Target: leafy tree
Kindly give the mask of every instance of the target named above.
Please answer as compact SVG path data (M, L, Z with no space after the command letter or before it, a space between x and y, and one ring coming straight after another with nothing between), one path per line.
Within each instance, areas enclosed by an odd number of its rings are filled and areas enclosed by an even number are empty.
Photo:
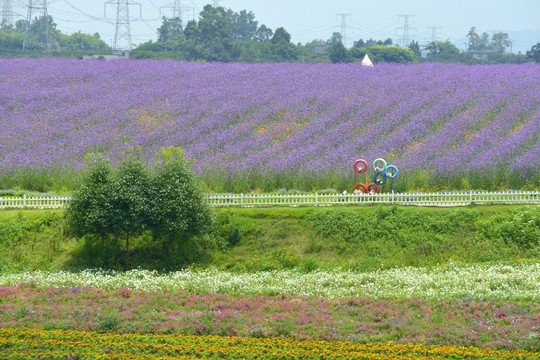
M459 49L452 43L448 40L444 42L438 41L434 41L428 44L426 48L426 49L430 51L430 56L448 56L458 54L460 53Z
M359 40L354 42L353 47L356 48L362 48L366 47L366 44L363 39L359 39Z
M65 214L68 226L72 234L77 237L82 237L86 235L92 235L101 238L103 248L103 242L111 233L111 209L109 199L109 189L111 185L113 169L109 162L104 160L101 155L89 155L87 158L88 166L75 188Z
M364 58L367 53L370 57L371 58L373 58L373 55L369 52L367 48L364 48L354 47L349 50L349 55L356 61L362 61Z
M469 31L467 35L468 40L468 51L484 51L489 49L489 35L485 32L480 35L476 32L476 27L472 27Z
M491 47L495 53L500 55L505 53L507 48L511 45L511 42L507 33L499 32L500 33L493 34L491 42Z
M202 234L212 226L212 217L207 203L204 198L202 187L192 174L181 149L171 147L162 150L156 156L156 166L153 171L137 157L130 155L114 168L100 156L90 156L91 162L74 191L66 212L66 218L70 231L77 237L91 235L102 240L111 239L126 238L126 257L129 251L129 238L140 235L148 229L156 242L166 249L176 243L190 240L195 236Z
M428 61L446 62L458 62L464 60L461 52L453 43L448 40L443 42L439 41L434 41L430 43L426 46L426 49L429 50L429 54L427 56Z
M333 64L334 63L339 63L350 62L345 46L343 45L341 41L336 43L330 48L329 53L329 57Z
M404 48L397 46L393 46L376 45L368 47L368 48L373 57L373 62L386 62L403 63L407 63L414 62L416 59L413 51L409 49Z
M200 32L196 21L192 20L190 20L186 25L184 32L185 38L189 40L194 40L198 38Z
M277 28L271 40L272 44L277 44L283 41L290 44L291 36L283 27L278 27L280 28Z
M109 199L110 207L110 213L112 224L111 229L111 233L118 238L123 236L126 240L126 252L129 252L129 242L130 236L140 236L148 226L148 216L150 209L149 195L150 177L147 166L139 159L130 155L119 165L114 174L110 189Z
M341 34L338 32L334 32L328 42L328 45L333 46L338 43L342 43L343 38Z
M24 37L24 33L11 26L6 26L0 29L0 48L11 49L22 49Z
M232 11L226 10L222 7L213 7L210 5L206 5L200 14L200 18L197 25L199 32L196 39L198 43L193 45L201 57L208 61L213 61L228 62L232 61L239 55L232 38Z
M528 59L530 59L535 62L540 63L540 42L535 45L531 47L531 50L526 52L526 55Z
M258 27L258 23L255 19L255 15L252 11L248 12L245 10L243 10L238 13L232 13L232 38L235 40L252 40L256 38Z
M177 17L171 18L163 17L162 25L157 29L158 35L158 42L164 42L176 40L182 40L185 36L183 31L181 18Z
M419 57L421 56L421 52L420 47L418 42L413 40L409 45L408 48L414 52L415 56Z
M111 49L100 37L99 33L96 33L93 35L86 34L79 31L70 35L67 35L60 33L59 39L59 43L61 48L66 50L81 51L106 51Z
M255 37L256 41L263 42L267 42L271 40L273 36L273 31L265 25L263 23L257 30Z
M213 224L209 208L203 196L202 186L197 181L192 174L189 165L181 148L170 147L161 150L157 157L157 166L152 181L150 196L152 207L150 215L152 232L155 239L163 243L166 247L175 242L186 241L205 232Z
M56 29L56 24L53 19L50 15L46 17L42 16L37 18L32 21L28 30L28 36L27 40L28 49L47 49L47 33L49 38L51 49L57 49L59 46L60 31Z

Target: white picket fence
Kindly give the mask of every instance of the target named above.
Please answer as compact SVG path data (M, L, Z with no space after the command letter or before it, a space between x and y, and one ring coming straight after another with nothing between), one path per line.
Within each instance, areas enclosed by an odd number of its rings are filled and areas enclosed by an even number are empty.
M264 206L322 206L345 205L380 204L412 205L423 206L459 206L475 204L509 204L513 203L526 204L540 204L540 191L514 191L498 192L476 191L469 191L465 192L423 193L388 193L369 195L371 194L320 194L316 193L306 194L278 194L274 195L262 194L207 194L207 198L211 206L224 206L253 207Z
M461 206L475 204L540 204L540 191L512 191L498 192L476 191L472 190L464 192L418 193L408 193L360 194L320 194L316 193L300 194L206 194L207 200L212 207L250 207L279 206L324 206L347 205L382 204L429 206ZM70 200L70 196L27 196L21 197L0 197L0 209L11 208L35 208L39 209L52 208L64 208Z

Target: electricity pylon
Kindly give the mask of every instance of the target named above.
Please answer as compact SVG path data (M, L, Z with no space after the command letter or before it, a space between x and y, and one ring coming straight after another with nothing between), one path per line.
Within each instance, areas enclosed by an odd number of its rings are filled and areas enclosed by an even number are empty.
M46 45L47 51L51 52L51 44L49 30L49 22L47 8L47 0L28 0L27 11L27 16L26 23L25 34L23 42L23 50L26 50L28 48L30 39L30 28L32 21L33 17L39 12L41 12L45 22L45 27Z
M117 9L115 31L113 46L113 51L121 51L128 50L128 51L132 49L132 43L130 26L129 5L136 5L141 6L140 3L132 2L128 0L112 0L105 3L104 8L106 17L106 5L116 5ZM142 14L142 8L140 8L141 16Z

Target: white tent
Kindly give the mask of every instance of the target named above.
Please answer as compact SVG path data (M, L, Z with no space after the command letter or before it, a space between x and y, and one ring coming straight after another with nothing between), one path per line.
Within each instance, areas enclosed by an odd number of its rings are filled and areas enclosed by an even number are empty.
M373 64L370 59L368 55L369 54L366 54L362 61L362 65L367 66L373 66Z

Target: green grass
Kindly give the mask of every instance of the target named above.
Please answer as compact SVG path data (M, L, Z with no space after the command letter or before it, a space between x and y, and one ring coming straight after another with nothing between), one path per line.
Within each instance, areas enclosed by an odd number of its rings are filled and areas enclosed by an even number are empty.
M540 257L540 206L502 205L498 206L472 206L457 208L378 206L317 208L313 207L285 208L242 208L214 210L216 221L209 234L201 238L185 242L165 251L155 244L148 233L130 242L130 252L127 257L123 249L124 241L111 239L102 246L101 241L89 238L77 240L69 236L61 210L0 210L0 271L17 272L29 270L71 270L92 267L119 269L140 267L149 269L174 270L191 266L246 271L297 268L309 271L319 268L329 269L339 267L363 271L406 266L433 266L450 262L468 264L491 262L513 263L523 261L537 261Z

